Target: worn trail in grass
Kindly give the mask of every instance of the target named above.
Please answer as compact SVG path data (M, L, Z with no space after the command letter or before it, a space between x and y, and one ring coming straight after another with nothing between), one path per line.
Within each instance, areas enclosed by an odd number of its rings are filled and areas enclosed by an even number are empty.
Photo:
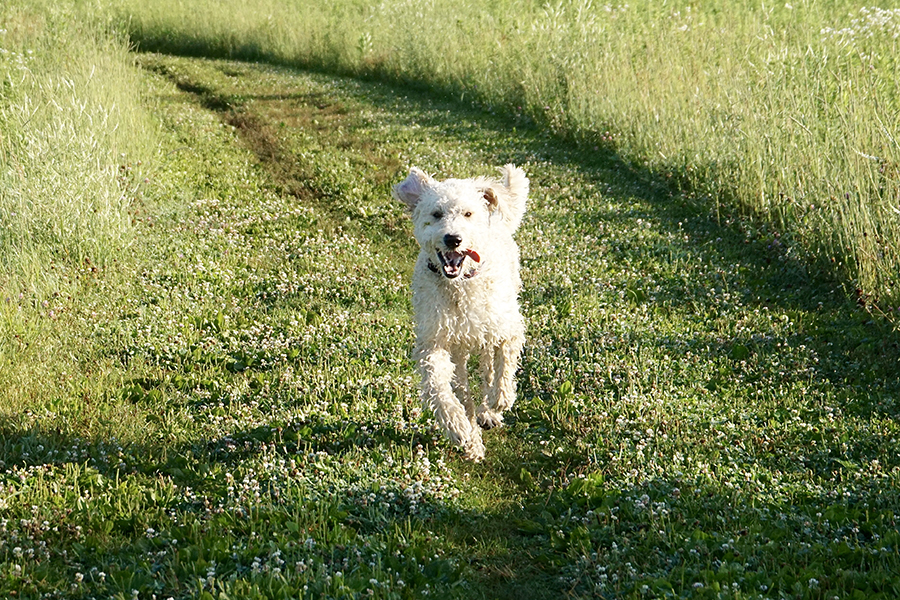
M145 187L153 202L140 211L142 243L127 281L71 315L93 357L122 382L99 390L87 377L71 381L69 394L4 422L0 595L30 597L223 597L528 598L593 597L867 597L900 593L892 574L900 570L897 334L844 300L844 294L781 246L777 232L705 214L689 196L616 157L614 146L578 149L453 103L377 85L249 64L141 55L168 139L164 165ZM486 433L487 460L478 466L462 461L419 410L410 352L412 337L408 284L416 251L402 207L390 198L390 188L412 164L443 177L488 174L507 161L523 165L532 180L532 203L520 234L528 340L519 380L519 402L504 429Z

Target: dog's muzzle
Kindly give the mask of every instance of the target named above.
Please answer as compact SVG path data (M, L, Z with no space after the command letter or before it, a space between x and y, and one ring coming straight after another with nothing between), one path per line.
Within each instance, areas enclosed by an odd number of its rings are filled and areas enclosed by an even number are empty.
M467 250L460 252L453 250L443 251L436 252L440 265L440 269L430 261L428 265L430 270L441 274L448 279L455 279L463 272L462 267L466 257L470 257L476 264L481 262L480 256L473 250ZM477 274L477 269L473 269L464 275L467 279Z

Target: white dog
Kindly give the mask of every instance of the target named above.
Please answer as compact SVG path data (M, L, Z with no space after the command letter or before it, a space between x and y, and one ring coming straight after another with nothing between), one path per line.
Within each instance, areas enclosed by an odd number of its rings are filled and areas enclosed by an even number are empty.
M479 425L487 429L503 424L502 412L511 408L515 400L515 373L524 340L524 321L519 311L518 294L521 286L518 248L512 237L525 213L529 182L523 170L510 164L500 169L502 177L499 181L485 178L436 180L416 168L412 168L407 178L393 188L394 195L411 209L415 237L421 247L412 280L417 342L414 354L422 379L421 398L453 443L462 447L466 458L477 461L484 457L484 448ZM480 353L482 400L477 409L468 386L467 361L472 352Z

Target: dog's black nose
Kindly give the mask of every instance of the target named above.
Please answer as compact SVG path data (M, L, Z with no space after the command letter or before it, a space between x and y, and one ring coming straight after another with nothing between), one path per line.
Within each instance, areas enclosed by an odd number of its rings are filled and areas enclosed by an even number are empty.
M455 249L461 245L462 239L460 236L453 234L446 234L443 239L444 243L448 249Z

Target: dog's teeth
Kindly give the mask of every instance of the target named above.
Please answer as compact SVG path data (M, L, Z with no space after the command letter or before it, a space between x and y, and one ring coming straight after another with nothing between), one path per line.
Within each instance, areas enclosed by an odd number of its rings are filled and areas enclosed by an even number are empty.
M456 277L460 274L462 264L465 259L466 254L455 251L447 251L445 252L438 252L438 256L445 276L452 279Z

